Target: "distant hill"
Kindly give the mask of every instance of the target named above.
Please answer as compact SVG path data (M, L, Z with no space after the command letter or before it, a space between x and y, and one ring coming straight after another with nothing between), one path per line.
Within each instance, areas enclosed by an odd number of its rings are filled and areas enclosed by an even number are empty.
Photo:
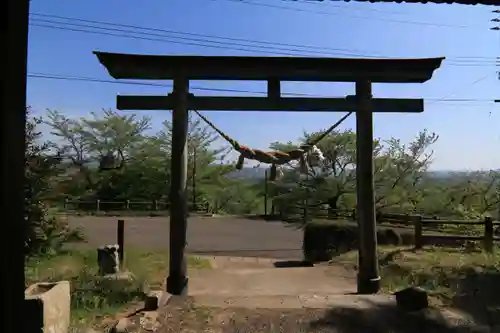
M264 179L265 175L266 168L261 167L255 168L251 167L247 167L240 170L235 170L226 175L231 179L259 180ZM453 177L466 177L471 172L467 171L458 171L440 170L428 171L428 176L435 179L447 179Z
M256 181L259 180L263 180L265 177L266 168L259 167L257 168L249 167L245 167L241 170L235 170L227 174L226 177L232 179L254 180Z

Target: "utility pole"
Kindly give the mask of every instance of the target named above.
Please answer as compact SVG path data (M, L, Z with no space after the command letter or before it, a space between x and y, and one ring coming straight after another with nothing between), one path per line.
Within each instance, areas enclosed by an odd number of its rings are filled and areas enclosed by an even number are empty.
M497 14L495 18L491 19L491 22L494 22L494 26L489 29L499 31L499 36L500 34L500 9L497 9L492 11L495 14ZM497 67L500 67L500 53L496 60ZM500 80L500 69L497 73L498 80ZM499 37L499 44L500 42L500 35ZM497 100L494 102L498 102L498 100Z
M192 175L192 198L193 204L192 208L193 212L197 212L197 205L196 198L197 200L196 193L196 182L197 162L197 153L196 155L197 150L195 146L193 144L193 156Z
M264 178L264 215L267 216L268 214L268 171L269 170L265 169Z

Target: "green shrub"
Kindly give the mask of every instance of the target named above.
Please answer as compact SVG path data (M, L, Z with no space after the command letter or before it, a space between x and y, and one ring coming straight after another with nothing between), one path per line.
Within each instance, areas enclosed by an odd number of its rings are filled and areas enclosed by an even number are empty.
M27 227L25 237L25 251L28 256L41 253L56 252L67 242L83 240L83 233L79 230L70 230L69 225L49 212L48 208L44 203L50 196L53 186L54 178L60 171L58 167L61 161L60 156L53 156L50 152L50 144L41 142L41 133L36 130L37 125L43 122L38 118L28 118L26 126L26 145L25 154L24 217L27 222ZM29 108L27 112L29 116Z
M355 222L343 221L313 221L305 225L303 237L303 248L304 260L311 262L318 262L331 260L335 255L350 251L358 248L358 227ZM392 245L413 244L413 237L412 230L399 230L395 228L385 227L378 226L377 229L377 239L379 244L384 245Z

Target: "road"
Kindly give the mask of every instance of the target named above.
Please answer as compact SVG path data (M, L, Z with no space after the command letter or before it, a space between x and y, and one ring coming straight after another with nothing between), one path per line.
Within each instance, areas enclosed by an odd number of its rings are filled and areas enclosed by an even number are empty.
M188 252L194 254L243 256L250 257L262 257L288 259L298 259L302 258L301 246L302 242L302 232L278 222L270 222L234 217L191 217L188 221ZM137 247L154 250L159 249L169 249L169 217L119 217L125 220L125 245L131 247ZM82 227L85 231L87 243L81 246L97 247L101 245L116 243L116 228L118 217L96 217L92 216L80 217L69 216L68 221L71 227Z

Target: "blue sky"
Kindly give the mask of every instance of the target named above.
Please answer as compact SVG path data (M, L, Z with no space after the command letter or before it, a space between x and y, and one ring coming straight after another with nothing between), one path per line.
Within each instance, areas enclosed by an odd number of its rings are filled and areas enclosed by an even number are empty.
M500 31L490 31L493 8L484 6L348 3L328 1L324 3L274 0L200 0L96 1L33 0L31 4L31 12L189 33L308 46L295 54L346 57L354 56L425 57L446 56L447 60L430 81L424 84L374 85L374 97L427 97L424 114L379 114L375 116L375 136L383 138L396 137L407 143L423 128L439 133L440 138L434 148L435 154L434 169L487 169L500 167L500 104L487 101L500 97L500 82L497 78L494 57L500 56ZM92 54L93 50L130 53L205 55L275 55L298 47L265 45L253 52L102 35L30 26L28 72L85 77L109 80L107 73ZM103 108L114 108L117 94L166 94L170 88L146 86L28 78L28 102L39 115L47 108L58 110L71 117L80 117ZM342 115L331 113L210 112L207 116L222 129L245 145L266 149L272 141L295 141L305 131L315 131L327 127ZM286 92L297 92L328 96L343 96L354 92L354 84L286 83L282 89ZM193 82L193 86L265 91L264 82ZM140 112L152 116L155 128L170 114L166 111ZM208 37L178 35L182 43L201 44L185 38L204 39ZM354 118L349 118L342 127L355 128ZM448 101L451 99L473 99L469 102ZM222 93L193 91L205 95ZM32 15L33 19L56 20ZM54 24L33 20L34 24ZM235 45L223 45L230 48L243 48Z

